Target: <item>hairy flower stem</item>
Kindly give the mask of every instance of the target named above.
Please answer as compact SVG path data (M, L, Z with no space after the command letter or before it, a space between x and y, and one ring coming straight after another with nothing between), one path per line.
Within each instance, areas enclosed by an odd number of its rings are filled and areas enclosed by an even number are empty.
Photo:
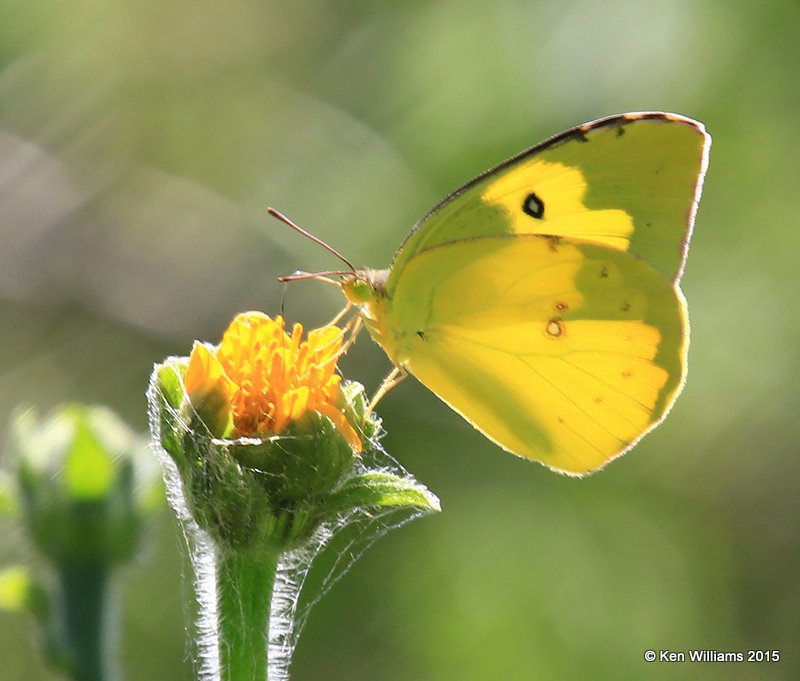
M277 568L278 552L239 552L218 548L216 580L218 643L220 671L219 681L266 681L268 677L268 658L270 606Z

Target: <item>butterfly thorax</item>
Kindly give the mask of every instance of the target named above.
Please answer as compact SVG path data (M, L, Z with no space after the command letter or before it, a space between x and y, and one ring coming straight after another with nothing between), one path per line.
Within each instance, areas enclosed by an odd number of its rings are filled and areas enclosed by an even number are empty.
M342 291L349 302L358 306L365 325L373 339L381 345L393 361L397 364L402 364L404 359L396 349L395 335L391 330L388 318L391 306L391 302L386 285L389 274L389 270L362 269L344 277L341 283Z

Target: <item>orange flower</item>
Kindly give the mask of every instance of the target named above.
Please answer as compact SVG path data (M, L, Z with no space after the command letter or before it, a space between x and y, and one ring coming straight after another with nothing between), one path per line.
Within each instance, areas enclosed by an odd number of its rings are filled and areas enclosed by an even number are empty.
M241 313L232 321L216 350L197 342L192 350L184 380L184 385L193 405L218 405L216 421L232 419L233 437L252 437L277 435L291 422L300 419L308 410L327 416L355 451L361 451L361 440L343 412L340 386L341 378L336 372L337 361L342 352L343 330L335 326L327 326L309 332L306 340L302 340L303 326L295 323L290 336L285 331L282 317L271 318L260 312Z

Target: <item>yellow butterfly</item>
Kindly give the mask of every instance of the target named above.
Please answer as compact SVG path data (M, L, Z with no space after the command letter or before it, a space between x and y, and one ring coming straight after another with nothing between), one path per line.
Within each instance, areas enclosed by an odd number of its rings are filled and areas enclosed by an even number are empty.
M655 112L623 114L594 121L561 133L491 169L452 193L419 221L398 250L389 270L363 269L344 274L340 284L348 301L358 306L367 329L396 366L378 393L381 395L409 372L489 438L506 450L572 476L593 472L629 449L664 418L685 383L689 318L679 285L708 159L710 139L701 123L675 114Z

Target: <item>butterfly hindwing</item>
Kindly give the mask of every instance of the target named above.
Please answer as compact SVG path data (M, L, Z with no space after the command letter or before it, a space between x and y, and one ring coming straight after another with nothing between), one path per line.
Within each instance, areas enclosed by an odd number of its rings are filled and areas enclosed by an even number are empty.
M570 474L582 474L597 468L624 451L664 417L683 381L685 362L685 315L683 299L669 281L640 259L628 253L585 242L565 240L559 243L532 235L475 238L427 250L410 259L393 295L384 345L387 353L487 436L510 451Z

